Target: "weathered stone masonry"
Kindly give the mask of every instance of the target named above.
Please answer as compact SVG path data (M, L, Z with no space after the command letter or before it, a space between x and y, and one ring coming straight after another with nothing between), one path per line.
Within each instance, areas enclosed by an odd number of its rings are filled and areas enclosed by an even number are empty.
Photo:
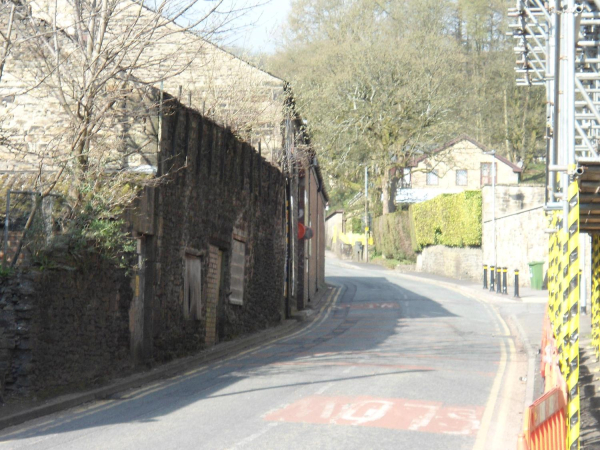
M168 182L158 187L153 205L154 233L143 235L144 277L147 281L144 292L144 357L166 360L211 344L276 324L283 319L283 298L285 241L283 216L284 210L285 179L279 170L264 161L251 146L236 139L231 132L220 127L196 112L174 102L164 114L158 175L167 174ZM202 271L201 319L184 318L183 305L185 257L187 252L201 257ZM245 243L245 276L243 305L230 303L230 265L234 235ZM214 261L220 259L220 268Z
M136 362L163 361L201 349L208 345L276 324L283 318L284 254L284 208L285 178L279 170L264 161L253 148L235 138L232 133L172 100L164 111L158 175L162 180L154 187L146 188L133 215L134 234L139 240L139 269L131 276L95 256L89 256L76 267L31 268L3 281L0 288L0 380L4 394L50 394L92 384L132 369ZM183 317L185 255L201 258L201 300L198 316ZM234 237L245 244L244 295L241 306L229 302L231 249Z
M4 281L1 288L0 309L0 379L3 395L25 394L43 391L47 394L60 393L62 388L77 387L100 381L125 371L132 366L129 349L128 313L132 296L131 289L131 279L125 275L125 270L118 270L98 256L91 255L77 267L59 267L25 271L17 274L14 278Z

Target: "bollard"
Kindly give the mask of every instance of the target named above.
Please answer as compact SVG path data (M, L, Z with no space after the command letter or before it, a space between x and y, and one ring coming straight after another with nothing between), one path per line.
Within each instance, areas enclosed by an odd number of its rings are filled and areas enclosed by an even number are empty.
M502 268L503 276L503 285L502 294L508 295L507 294L507 267L503 267L505 268Z
M514 298L519 298L519 270L517 269L515 269L515 274L514 293Z
M501 273L501 269L500 267L496 267L496 293L502 293L502 284Z
M487 265L483 265L483 289L487 289L488 286L487 281Z
M494 266L490 266L490 290L492 293L495 289L494 285L495 279L495 268Z

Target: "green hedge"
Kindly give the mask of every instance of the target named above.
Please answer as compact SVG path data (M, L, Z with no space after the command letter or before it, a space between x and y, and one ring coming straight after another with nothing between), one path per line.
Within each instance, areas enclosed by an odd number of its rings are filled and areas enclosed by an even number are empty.
M359 234L364 233L363 226L363 221L360 219L362 218L354 217L351 220L351 232L355 234Z
M411 220L407 211L401 211L378 217L373 220L373 228L372 232L376 254L381 254L389 259L415 261L416 255L413 249L414 233L411 233Z
M412 205L411 209L417 244L419 248L429 245L443 245L451 247L481 246L482 236L482 198L481 191L466 191L459 194L445 194L428 201Z

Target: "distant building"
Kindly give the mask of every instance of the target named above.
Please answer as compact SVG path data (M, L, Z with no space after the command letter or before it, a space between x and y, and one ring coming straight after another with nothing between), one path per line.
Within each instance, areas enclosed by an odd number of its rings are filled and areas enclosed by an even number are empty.
M396 195L396 203L415 203L425 201L445 193L459 193L466 190L479 190L484 186L492 184L492 165L495 159L496 168L495 172L496 184L509 185L518 185L522 168L512 163L501 155L496 154L494 158L484 146L468 136L461 136L443 145L426 156L416 159L411 167L404 169L404 173L401 177Z

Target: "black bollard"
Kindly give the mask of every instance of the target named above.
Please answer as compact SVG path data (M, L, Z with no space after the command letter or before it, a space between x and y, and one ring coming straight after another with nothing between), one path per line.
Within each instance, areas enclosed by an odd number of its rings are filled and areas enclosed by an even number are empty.
M483 265L483 289L487 289L488 288L487 277L487 265Z
M515 269L515 274L514 293L514 298L519 298L519 270L517 269Z
M501 273L501 269L500 267L496 267L496 278L497 276L496 283L496 293L502 293L502 284Z
M494 285L495 283L495 268L494 266L490 266L490 291L492 291L492 293L495 289Z
M507 267L503 267L505 268L502 268L503 276L503 286L502 293L506 295L507 295Z

